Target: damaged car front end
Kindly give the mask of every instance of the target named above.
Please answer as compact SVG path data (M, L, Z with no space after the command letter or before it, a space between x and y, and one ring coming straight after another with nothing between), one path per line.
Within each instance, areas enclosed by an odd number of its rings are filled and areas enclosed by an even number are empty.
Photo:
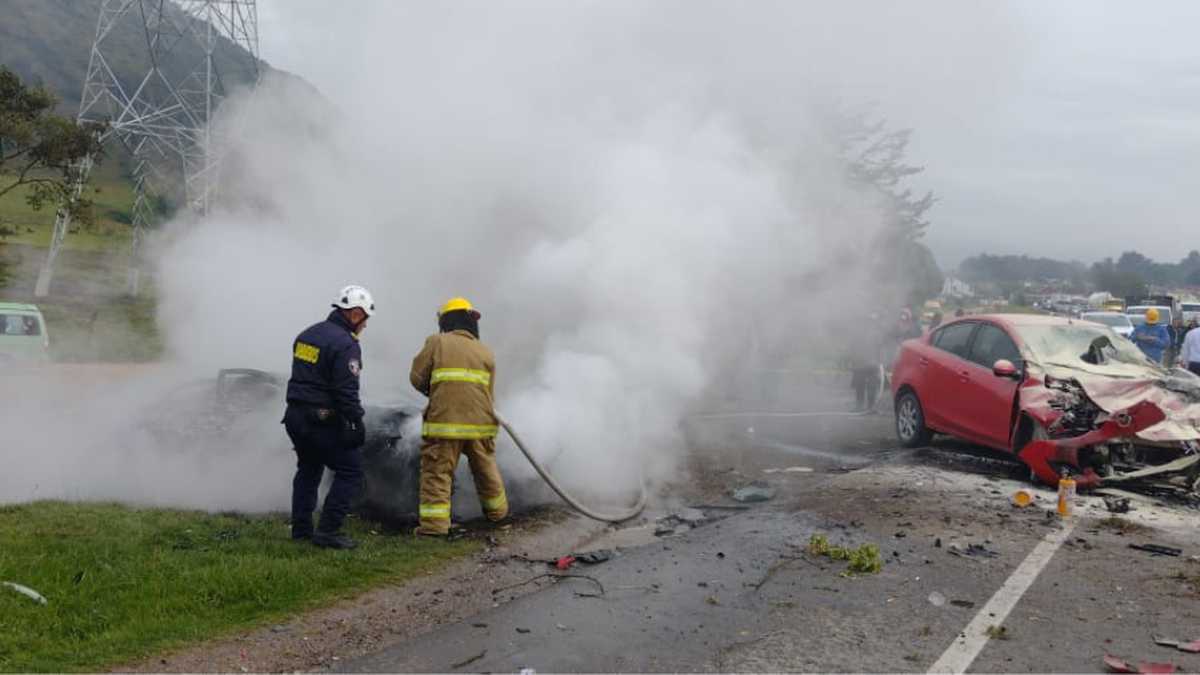
M1200 493L1200 378L1186 371L1166 369L1146 358L1132 343L1101 326L1064 319L1059 323L1017 327L1026 361L1026 380L1034 385L1019 387L1018 407L1024 417L1014 436L1014 449L1038 480L1054 486L1064 471L1073 474L1079 488L1126 487L1195 499Z

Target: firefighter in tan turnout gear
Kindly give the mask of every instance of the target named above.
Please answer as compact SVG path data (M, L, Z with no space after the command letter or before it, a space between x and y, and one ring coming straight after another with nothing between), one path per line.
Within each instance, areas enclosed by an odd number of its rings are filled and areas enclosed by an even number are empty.
M485 517L494 522L502 520L509 512L503 482L495 458L495 439L499 426L493 408L495 362L493 352L479 340L478 320L480 315L464 297L448 300L438 313L439 334L430 336L413 362L410 377L413 386L429 398L422 429L420 496L418 534L441 536L449 533L451 522L451 496L452 478L461 454L466 454Z

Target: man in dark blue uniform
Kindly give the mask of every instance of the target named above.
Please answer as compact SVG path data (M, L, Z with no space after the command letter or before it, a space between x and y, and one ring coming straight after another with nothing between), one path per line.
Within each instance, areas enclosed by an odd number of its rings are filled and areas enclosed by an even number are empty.
M342 549L355 548L356 542L340 533L341 527L362 484L361 449L365 439L364 410L359 396L362 359L358 339L375 307L370 292L359 286L347 286L339 294L327 319L308 328L297 337L293 345L292 373L287 388L287 407L283 421L298 458L293 487L291 522L293 540L311 539L317 546ZM334 472L334 479L327 495L315 533L312 520L325 467Z

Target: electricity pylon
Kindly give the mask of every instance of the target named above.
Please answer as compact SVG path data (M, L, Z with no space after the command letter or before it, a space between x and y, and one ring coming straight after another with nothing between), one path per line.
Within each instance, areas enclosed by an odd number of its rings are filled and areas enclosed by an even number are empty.
M202 217L211 209L218 182L221 144L212 123L214 114L236 84L255 85L259 76L256 0L102 0L81 98L78 122L108 122L102 140L117 139L134 157L135 198L132 213L132 245L128 292L138 293L141 246L151 213L146 191L165 188L179 176L186 204ZM144 36L145 71L140 79L121 78L110 63L110 52L127 44L115 45L114 34L128 35L131 26ZM49 293L54 266L70 228L70 205L59 205L48 255L34 291L41 298ZM75 167L72 199L79 199L94 160L88 156Z

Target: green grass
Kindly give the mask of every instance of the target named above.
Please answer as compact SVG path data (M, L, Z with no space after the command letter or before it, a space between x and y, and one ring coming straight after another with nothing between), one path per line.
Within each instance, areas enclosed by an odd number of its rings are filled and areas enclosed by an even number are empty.
M45 298L34 297L33 288L46 251L29 245L0 244L0 288L6 289L0 295L0 300L35 303L42 311L47 323L52 358L59 361L143 362L159 358L163 350L163 338L156 325L157 295L153 277L144 274L141 293L136 299L125 295L127 279L127 257L95 251L67 250L61 254L51 295Z
M101 164L90 178L85 194L95 203L95 223L85 229L73 224L63 246L68 250L91 251L109 251L127 248L131 237L131 212L133 200L132 183L121 174L116 162ZM39 210L32 209L26 201L27 189L20 188L0 197L0 229L13 231L13 234L0 238L0 242L49 247L55 217L55 205L49 203ZM12 176L0 174L0 185L7 185Z
M47 330L51 338L50 354L53 360L61 362L142 362L153 361L161 356L164 347L163 338L155 322L156 302L152 291L147 291L137 298L117 297L98 302L92 301L81 302L67 298L54 298L36 301L47 323Z
M96 204L96 224L85 228L73 227L59 256L49 298L35 298L33 293L37 276L45 259L54 219L52 204L36 212L27 205L23 189L0 197L0 230L16 231L0 240L0 300L36 303L46 317L51 343L51 358L60 361L90 361L113 362L148 361L161 357L164 343L155 323L157 300L153 276L143 275L142 291L138 298L126 297L131 230L129 224L133 190L116 160L104 162L94 171L88 189Z
M398 582L434 569L441 562L478 550L478 543L417 540L407 535L372 534L370 525L352 518L349 530L362 544L356 551L329 551L290 541L284 518L155 509L136 509L113 504L42 502L0 508L0 579L20 583L39 591L50 601L43 607L8 589L0 588L0 671L87 671L123 663L235 631L272 622L297 611L318 606L373 586Z

